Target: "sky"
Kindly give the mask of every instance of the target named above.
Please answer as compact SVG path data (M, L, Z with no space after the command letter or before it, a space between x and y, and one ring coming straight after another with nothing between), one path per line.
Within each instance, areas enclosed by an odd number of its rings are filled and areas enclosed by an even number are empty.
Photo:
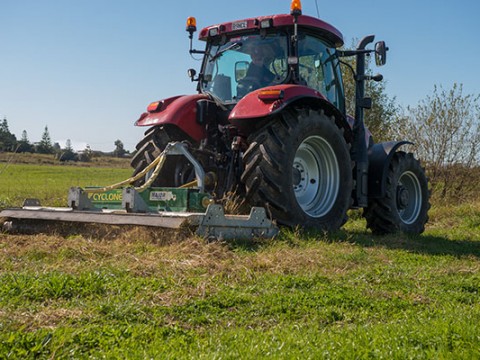
M133 150L147 128L133 126L150 102L171 96L195 93L196 84L187 77L187 68L199 69L200 63L188 54L189 44L185 26L187 17L196 16L198 29L231 20L289 12L290 0L201 1L197 0L163 1L151 0L0 0L0 119L7 118L10 130L19 139L25 129L31 142L39 141L47 125L52 140L64 147L68 138L77 150L83 150L87 144L94 150L113 151L115 140L120 139L127 150ZM315 0L302 0L303 14L318 17L342 31L346 45L350 46L365 35L376 34L376 40L385 40L389 49L386 66L371 70L384 74L387 94L403 107L413 106L432 93L435 84L449 90L455 83L463 84L464 94L480 94L480 73L478 63L480 56L480 20L480 2L476 0L405 0L401 1L371 0L337 0L333 2L318 0L318 14ZM194 47L201 50L204 44L195 39Z

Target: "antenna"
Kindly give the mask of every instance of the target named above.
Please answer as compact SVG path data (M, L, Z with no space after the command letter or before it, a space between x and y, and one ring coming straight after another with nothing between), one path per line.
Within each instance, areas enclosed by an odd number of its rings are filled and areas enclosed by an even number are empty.
M317 17L320 18L319 10L318 5L318 0L315 0L315 2L317 13Z

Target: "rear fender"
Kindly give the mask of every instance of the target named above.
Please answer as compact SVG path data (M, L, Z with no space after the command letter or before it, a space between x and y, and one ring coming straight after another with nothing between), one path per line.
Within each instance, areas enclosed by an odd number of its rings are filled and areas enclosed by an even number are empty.
M390 142L378 143L369 148L368 153L369 166L368 175L368 196L371 198L381 198L385 196L386 184L386 180L392 158L398 148L406 144L413 145L413 143L408 141L392 141Z
M351 127L342 113L319 92L306 86L290 84L284 84L263 88L250 93L240 100L230 114L228 119L230 123L238 127L243 133L248 134L256 130L263 122L258 120L273 116L281 112L288 107L307 105L316 108L324 109L327 114L335 116L338 126L344 128L347 141L351 141ZM280 91L279 97L263 98L261 94L265 91Z
M188 95L178 96L166 99L160 101L156 111L148 112L143 113L135 123L136 126L147 126L170 125L175 125L191 137L194 141L199 141L206 137L205 128L197 122L197 102L202 99L208 99L207 95L199 94L194 95Z

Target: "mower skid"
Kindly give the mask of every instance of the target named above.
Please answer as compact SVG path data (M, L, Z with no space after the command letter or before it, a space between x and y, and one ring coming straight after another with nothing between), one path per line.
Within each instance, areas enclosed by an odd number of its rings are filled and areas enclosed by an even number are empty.
M261 207L252 207L249 215L225 215L222 205L209 204L205 214L199 217L199 221L198 225L197 234L204 237L211 237L219 239L237 239L266 238L271 238L278 234L278 229L266 215L265 208Z

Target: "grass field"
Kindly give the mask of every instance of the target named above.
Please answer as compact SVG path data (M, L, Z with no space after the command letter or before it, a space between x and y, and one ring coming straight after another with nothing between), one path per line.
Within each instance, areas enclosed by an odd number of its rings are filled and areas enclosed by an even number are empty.
M0 358L110 358L252 359L256 358L315 359L479 359L480 352L480 202L439 207L433 206L427 230L423 236L411 237L400 235L374 237L364 229L365 225L358 213L353 211L345 229L334 234L307 234L283 229L277 239L227 243L205 240L189 235L138 228L91 228L89 232L61 236L37 234L32 236L0 234ZM32 190L31 196L41 193L48 205L56 205L70 185L104 185L127 178L131 170L99 168L90 173L75 167L11 165L0 174L0 201L9 206Z
M41 201L42 205L49 206L66 206L68 189L73 186L104 186L119 182L129 178L132 172L128 167L88 167L61 165L54 166L50 165L16 164L4 164L0 163L0 209L9 206L21 206L25 198L37 198Z

